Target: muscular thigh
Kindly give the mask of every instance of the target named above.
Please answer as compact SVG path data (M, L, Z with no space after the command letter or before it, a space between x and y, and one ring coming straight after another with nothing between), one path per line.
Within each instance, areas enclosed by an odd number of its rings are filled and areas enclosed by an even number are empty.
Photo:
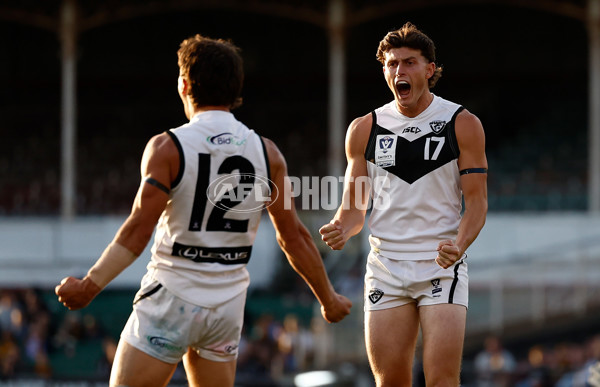
M213 361L200 357L196 351L189 349L183 360L189 386L192 387L230 387L234 385L236 365L236 361L232 360L227 362L221 361Z
M164 362L149 355L132 346L122 339L119 343L113 364L110 379L110 386L149 387L155 387L166 386L171 378L176 368L177 364Z
M419 327L417 308L415 303L410 303L402 306L383 310L367 311L365 315L366 346L371 368L379 385L389 385L391 381L396 381L397 385L410 385L412 365ZM398 383L403 381L407 383Z
M458 385L462 355L466 321L466 307L454 304L425 305L419 308L419 317L421 325L423 340L423 363L427 384L434 385L441 381L448 382L452 385Z

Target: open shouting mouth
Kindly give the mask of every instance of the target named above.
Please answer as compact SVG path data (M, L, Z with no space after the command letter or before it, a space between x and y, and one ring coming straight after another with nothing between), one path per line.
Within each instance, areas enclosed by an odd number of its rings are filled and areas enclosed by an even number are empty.
M402 97L407 97L409 94L411 89L411 85L406 81L401 80L403 81L398 81L396 84L396 88L398 92L398 94Z

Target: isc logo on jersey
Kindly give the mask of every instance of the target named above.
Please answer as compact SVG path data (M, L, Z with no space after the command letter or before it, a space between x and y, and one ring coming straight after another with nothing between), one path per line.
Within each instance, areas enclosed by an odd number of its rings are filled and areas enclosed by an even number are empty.
M240 146L246 143L246 139L240 139L231 133L227 132L212 136L207 137L207 141L215 145L233 145Z
M375 158L375 162L377 166L382 167L389 167L395 165L395 160L397 140L397 135L377 135L376 141Z
M402 133L412 133L417 134L421 132L421 129L418 127L408 127L403 129Z

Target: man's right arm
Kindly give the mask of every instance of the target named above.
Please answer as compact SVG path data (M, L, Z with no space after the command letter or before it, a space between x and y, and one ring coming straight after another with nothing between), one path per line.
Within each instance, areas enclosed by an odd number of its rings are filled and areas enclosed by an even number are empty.
M142 180L133 204L131 213L120 228L111 242L83 279L71 277L65 278L54 288L60 302L70 309L75 310L80 309L88 305L105 286L136 260L143 251L150 240L156 224L169 199L168 193L152 184L147 184L148 179L157 182L168 189L178 171L179 157L176 146L167 134L163 133L152 138L147 144L143 154L140 169Z
M364 224L370 189L366 178L368 177L367 164L364 155L372 125L372 114L355 119L351 124L347 132L345 147L348 165L345 173L342 203L331 222L321 227L320 231L323 241L334 250L341 250L349 238L359 233Z

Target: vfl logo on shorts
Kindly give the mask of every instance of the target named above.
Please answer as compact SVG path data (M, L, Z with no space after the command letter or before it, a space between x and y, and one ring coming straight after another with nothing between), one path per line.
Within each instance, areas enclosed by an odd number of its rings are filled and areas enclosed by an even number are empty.
M384 294L385 293L381 290L376 288L374 288L370 290L369 295L368 297L371 302L371 303L375 304L376 303L381 299Z
M433 287L432 292L433 297L440 297L440 294L436 294L442 292L443 289L442 288L440 284L440 279L435 279L431 281Z

